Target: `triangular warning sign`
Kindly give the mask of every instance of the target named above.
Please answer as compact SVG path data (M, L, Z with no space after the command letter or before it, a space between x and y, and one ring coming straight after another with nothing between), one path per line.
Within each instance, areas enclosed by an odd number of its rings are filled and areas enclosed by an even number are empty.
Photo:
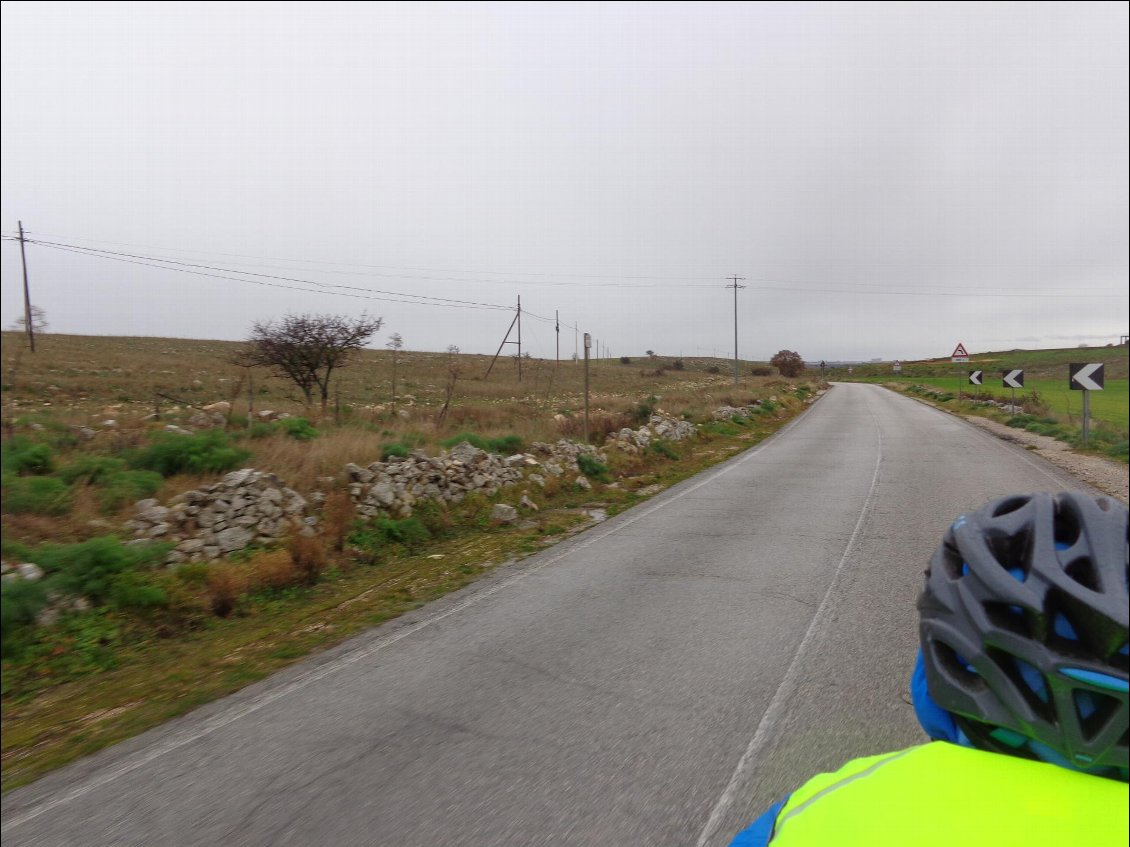
M968 357L969 354L963 344L964 343L959 342L950 357Z

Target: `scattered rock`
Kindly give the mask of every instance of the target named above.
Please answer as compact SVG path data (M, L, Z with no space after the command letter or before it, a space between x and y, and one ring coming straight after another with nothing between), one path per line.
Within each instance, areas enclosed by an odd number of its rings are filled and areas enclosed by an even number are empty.
M513 506L506 504L497 504L492 508L491 515L491 520L498 523L508 524L513 522L517 519L518 515L517 509Z

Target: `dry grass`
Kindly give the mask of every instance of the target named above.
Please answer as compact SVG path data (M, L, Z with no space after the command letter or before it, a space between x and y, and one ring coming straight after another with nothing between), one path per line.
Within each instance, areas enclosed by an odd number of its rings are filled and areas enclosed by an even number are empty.
M402 351L398 372L398 402L390 403L391 357L388 350L362 350L351 365L340 371L329 414L301 406L287 382L263 372L245 370L228 363L240 345L234 342L50 335L40 337L34 356L22 351L22 336L4 332L4 415L15 433L50 441L62 466L82 454L118 455L147 443L152 433L171 423L186 427L201 407L223 400L233 403L228 428L232 439L252 454L245 464L276 473L286 484L304 493L340 489L346 463L368 464L381 458L383 445L393 442L438 453L443 440L467 430L487 438L516 435L526 443L582 436L583 366L573 361L525 360L520 381L514 359L499 359L489 380L484 379L489 356L460 355L462 374L443 427L435 423L442 400L447 354ZM665 413L702 418L720 404L740 405L790 389L790 383L774 378L746 378L736 390L726 364L719 375L707 371L719 363L711 359L685 359L686 370L654 373L671 362L661 357L656 360L634 359L632 365L603 361L590 363L590 434L598 443L606 434L637 423L630 417L640 402L651 397ZM76 490L75 509L66 517L5 516L5 529L21 541L76 540L105 532L130 516L130 504L114 515L101 515L92 493ZM267 409L307 417L318 428L319 437L303 443L280 432L251 439L247 414ZM186 490L211 485L217 475L180 475L169 478L156 496L163 501ZM77 437L79 426L96 430L89 440ZM254 391L250 406L246 390L249 378ZM161 420L146 420L159 409Z

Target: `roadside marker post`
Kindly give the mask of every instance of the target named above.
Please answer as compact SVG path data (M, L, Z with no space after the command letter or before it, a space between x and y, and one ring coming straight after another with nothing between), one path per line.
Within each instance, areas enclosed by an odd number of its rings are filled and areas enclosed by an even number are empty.
M1100 391L1105 389L1105 380L1104 365L1100 363L1070 363L1069 368L1069 389L1083 391L1083 400L1082 405L1083 411L1082 440L1085 445L1089 441L1090 405L1089 397L1091 391Z
M1022 369L1012 369L1014 370L1002 371L1002 387L1011 387L1011 404L1013 408L1014 415L1016 411L1015 389L1024 387L1024 373Z
M584 440L585 444L589 444L589 365L590 351L592 344L592 340L589 333L584 333Z
M983 370L973 370L968 372L968 382L973 385L977 386L977 391L976 393L978 400L980 396L980 386L982 385L983 375Z

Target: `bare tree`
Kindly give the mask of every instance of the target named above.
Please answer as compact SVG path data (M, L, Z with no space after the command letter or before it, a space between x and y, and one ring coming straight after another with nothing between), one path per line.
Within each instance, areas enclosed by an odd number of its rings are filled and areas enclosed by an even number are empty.
M396 385L397 379L396 375L399 358L399 353L404 343L400 333L392 333L385 345L392 352L392 387L391 402L395 405L397 398Z
M248 340L248 347L240 356L241 363L265 367L292 381L303 394L307 406L312 405L316 391L324 414L327 406L333 372L347 363L352 353L364 347L366 342L381 328L383 318L370 318L363 314L355 320L341 315L287 315L280 321L255 322Z
M463 371L463 367L459 360L460 347L451 344L447 349L445 396L445 401L437 417L436 422L437 427L442 426L446 418L453 395L456 383Z
M36 305L30 307L32 327L33 332L37 334L45 331L49 325L46 319L46 313L44 309ZM25 315L21 315L11 324L11 329L26 333L27 327L27 319Z

